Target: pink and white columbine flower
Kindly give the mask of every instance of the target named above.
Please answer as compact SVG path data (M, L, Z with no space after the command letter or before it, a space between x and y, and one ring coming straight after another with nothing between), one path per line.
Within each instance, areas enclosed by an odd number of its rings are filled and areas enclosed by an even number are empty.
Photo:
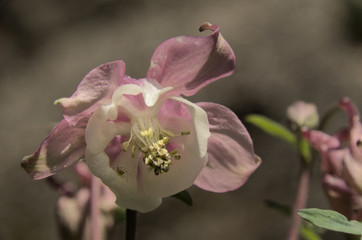
M341 130L332 136L320 131L314 130L309 130L305 129L303 133L304 137L311 143L313 147L321 153L322 162L321 167L323 174L323 186L326 193L333 208L346 216L347 218L362 221L362 149L360 148L362 139L362 126L360 122L360 118L356 106L347 98L342 98L339 103L340 107L346 112L349 118L349 126Z
M235 66L235 56L230 46L221 35L218 26L204 23L199 30L213 30L212 34L202 37L183 36L169 39L161 44L153 54L146 78L137 80L125 75L125 65L123 61L117 61L104 64L90 71L81 82L76 91L70 98L62 98L55 102L63 107L64 118L43 142L35 153L23 159L22 166L35 179L40 179L51 175L67 167L84 158L91 172L102 180L116 195L118 205L143 212L151 211L160 205L163 197L170 196L186 189L194 184L203 189L215 192L223 192L233 190L244 184L250 175L260 165L260 159L254 155L252 142L248 133L236 115L226 107L212 103L192 103L179 95L191 96L208 84L218 79L232 74Z

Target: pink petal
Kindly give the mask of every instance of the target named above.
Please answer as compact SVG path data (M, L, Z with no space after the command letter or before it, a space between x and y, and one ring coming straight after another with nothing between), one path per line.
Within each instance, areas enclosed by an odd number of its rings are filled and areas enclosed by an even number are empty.
M211 35L203 37L183 36L169 39L162 43L155 51L152 57L150 67L147 74L148 78L156 79L160 83L162 87L167 87L172 86L177 94L181 93L187 96L193 95L200 89L210 83L220 78L228 76L233 73L235 66L235 56L233 51L229 45L220 33L219 27L215 25L203 24L201 30L213 30Z
M349 118L349 134L350 148L352 153L356 160L361 162L362 164L362 153L358 146L357 146L362 139L362 126L360 122L359 114L357 108L349 98L342 98L339 103L341 107L347 114Z
M353 187L359 194L362 194L362 163L353 158L350 154L346 154L346 156L344 160L345 170L345 175L347 182L348 180L349 185Z
M254 154L252 141L247 131L236 115L229 109L220 105L212 103L198 103L207 113L210 126L211 136L208 141L208 162L196 180L194 184L205 190L216 192L224 192L237 189L245 183L249 177L261 163L260 159L256 156Z
M328 197L333 209L341 213L350 219L353 215L353 210L354 211L353 207L354 203L354 197L356 194L346 183L343 179L327 174L325 174L323 180L323 186L326 193Z
M342 109L347 113L351 121L356 115L358 118L358 111L356 107L350 99L346 97L347 98L344 98L340 99L339 104Z
M37 151L31 155L24 157L21 164L23 167L33 179L41 179L54 174L59 171L72 165L84 157L86 144L85 143L84 135L85 131L86 121L81 121L78 125L74 126L71 125L64 120L62 120L43 141Z
M321 151L327 151L327 150L332 148L336 148L340 146L340 143L337 137L331 136L327 134L320 131L304 129L302 131L303 138L304 137L316 150Z
M352 190L343 179L329 174L325 174L323 178L323 187L326 188L327 191L334 191L336 194L341 195L345 195L348 199L352 194Z
M98 66L87 74L79 84L74 94L69 98L62 98L56 101L55 104L60 104L63 108L63 113L64 117L69 123L76 124L83 116L89 117L96 107L95 104L103 99L110 99L114 90L122 84L130 79L124 76L125 70L125 65L123 61L115 61Z
M158 117L160 120L161 122L164 118L165 119L179 118L184 119L189 121L193 118L192 117L188 109L185 104L181 103L181 102L170 99L166 99L161 108L159 112L159 116Z
M108 156L110 160L111 165L112 164L122 151L122 144L126 139L126 137L118 135L116 136L115 136L113 140L109 143L105 150L105 152Z
M75 164L73 169L74 169L76 174L78 175L82 182L82 185L85 186L89 187L91 182L91 179L92 175L87 166L85 162L83 161L81 161L76 164Z
M345 158L348 153L348 149L344 148L346 149L337 149L328 151L323 154L321 166L323 172L327 172L332 174L336 176L342 177L342 176L344 169L344 165L343 163Z

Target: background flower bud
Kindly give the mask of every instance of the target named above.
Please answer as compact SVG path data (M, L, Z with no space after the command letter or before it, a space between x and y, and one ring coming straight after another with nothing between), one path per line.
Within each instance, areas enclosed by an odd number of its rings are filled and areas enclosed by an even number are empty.
M298 101L290 105L287 109L287 116L290 121L300 127L304 126L306 127L313 128L317 126L319 122L319 117L316 106L312 103L307 103L302 101Z

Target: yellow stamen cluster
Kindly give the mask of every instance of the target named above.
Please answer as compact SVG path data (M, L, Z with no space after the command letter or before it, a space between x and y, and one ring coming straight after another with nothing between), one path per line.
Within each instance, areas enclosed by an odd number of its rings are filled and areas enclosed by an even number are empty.
M169 131L161 129L161 127L154 124L150 127L146 128L137 124L132 130L130 139L122 144L122 149L126 152L131 142L133 143L131 150L131 156L135 157L136 148L143 153L143 162L149 166L149 171L153 170L156 175L169 171L170 166L172 163L172 159L179 160L181 157L176 150L169 152L166 147L169 141L170 137L175 137L176 135ZM190 132L186 131L178 135L188 135Z
M152 146L145 147L140 150L144 153L144 157L143 160L145 164L150 166L150 170L154 170L155 175L159 175L159 174L164 172L168 172L169 168L172 163L170 154L166 148L166 144L167 144L169 140L168 137L164 137L160 140L156 142L158 143L153 143Z

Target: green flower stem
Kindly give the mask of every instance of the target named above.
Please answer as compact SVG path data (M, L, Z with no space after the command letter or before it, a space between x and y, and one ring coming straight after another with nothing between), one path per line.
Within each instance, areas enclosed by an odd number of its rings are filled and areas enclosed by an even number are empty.
M137 212L133 210L127 209L126 212L126 240L135 240L136 238L136 226L137 216Z
M309 189L309 185L311 170L311 164L306 164L303 160L302 162L302 167L299 179L299 183L297 193L296 199L293 208L292 221L287 238L287 240L297 240L299 236L300 227L303 220L299 217L298 212L301 209L305 208L307 202Z
M318 129L319 130L323 131L326 127L330 120L338 113L342 110L339 106L335 106L331 108L323 117L320 122Z
M100 199L101 183L99 179L92 175L91 182L91 191L90 204L91 224L91 240L101 240L102 238L101 230L100 225L100 207L99 209L100 203Z

